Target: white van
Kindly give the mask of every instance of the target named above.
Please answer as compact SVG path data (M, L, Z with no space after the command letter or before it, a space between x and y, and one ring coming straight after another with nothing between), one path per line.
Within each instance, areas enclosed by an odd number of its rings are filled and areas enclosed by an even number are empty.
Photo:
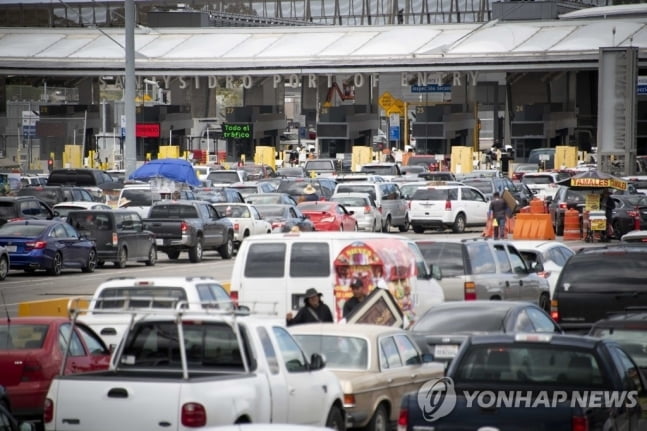
M444 301L443 291L437 280L439 276L433 275L414 241L402 236L379 233L339 232L302 232L294 233L261 235L250 237L243 241L234 264L231 281L231 297L241 305L249 306L252 310L278 313L280 317L303 306L303 300L306 289L313 287L323 294L323 301L330 307L336 321L342 320L343 303L353 295L349 286L352 279L360 277L369 292L376 287L387 287L400 305L407 320L411 323L431 306Z

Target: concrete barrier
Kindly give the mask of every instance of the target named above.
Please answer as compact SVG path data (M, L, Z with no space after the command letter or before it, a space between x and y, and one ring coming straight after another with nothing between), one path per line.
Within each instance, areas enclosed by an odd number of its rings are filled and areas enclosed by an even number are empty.
M513 236L514 239L527 239L550 240L555 239L555 235L550 214L517 213L514 225Z
M30 301L19 303L17 312L18 316L60 316L65 317L69 316L69 312L70 308L83 309L88 309L89 299L78 297L59 297L61 298L56 298L44 300Z

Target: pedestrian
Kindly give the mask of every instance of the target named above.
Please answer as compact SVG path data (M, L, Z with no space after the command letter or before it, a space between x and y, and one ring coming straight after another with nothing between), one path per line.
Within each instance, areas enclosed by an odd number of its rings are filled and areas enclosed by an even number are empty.
M600 210L605 210L606 225L606 229L601 238L605 242L610 240L614 236L613 221L613 212L615 209L615 203L608 188L604 190L601 195Z
M316 189L313 185L309 183L303 190L304 196L304 201L317 201L319 200L319 196Z
M350 285L353 295L353 297L348 300L344 303L343 310L343 316L345 319L349 315L365 300L367 296L365 288L362 280L358 278L354 278L351 282Z
M299 155L298 151L294 149L292 145L290 145L289 148L289 162L292 167L296 165L298 165L299 159Z
M306 290L304 298L304 305L297 313L294 317L291 312L288 312L286 316L286 325L289 326L299 324L327 322L333 322L332 314L330 309L321 299L322 294L316 291L316 289L311 287Z
M507 204L503 198L502 199L498 191L494 193L492 199L489 206L488 217L492 219L494 227L494 239L505 239L505 230L506 218L508 209Z

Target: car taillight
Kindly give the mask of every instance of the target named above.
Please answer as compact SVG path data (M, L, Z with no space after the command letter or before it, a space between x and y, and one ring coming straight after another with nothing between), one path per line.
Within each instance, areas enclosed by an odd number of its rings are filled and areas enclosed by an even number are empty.
M636 217L640 217L640 212L636 210L627 210L627 216L634 218Z
M285 222L272 222L271 225L272 229L280 228L284 226Z
M238 231L240 227L239 223L235 223L234 226L234 230L237 231Z
M560 209L562 209L566 210L567 208L567 204L565 203L560 203L559 206Z
M17 218L11 218L7 219L7 222L10 222L23 220L23 218L19 217L15 217Z
M187 403L182 406L181 415L181 422L183 426L190 427L200 427L206 425L206 412L205 407L198 403Z
M587 417L579 416L575 416L572 418L571 427L571 431L589 431L589 425Z
M355 396L352 394L344 394L344 407L353 407L355 404Z
M118 235L116 232L112 234L112 243L113 247L119 246L118 245Z
M452 209L452 205L450 200L446 200L445 205L445 210L447 211L451 211Z
M52 399L46 398L44 403L43 420L46 424L52 422L53 418L53 414L54 408Z
M29 242L25 243L25 248L28 249L43 249L47 246L47 242L43 241L35 241L33 242Z
M233 291L232 289L229 294L231 301L236 305L238 305L238 300L239 296L238 291Z
M332 214L328 213L324 213L323 217L321 218L321 222L327 222L325 223L334 222L335 220L335 216Z
M551 306L550 315L552 319L556 322L560 321L559 320L558 301L556 300L551 300Z
M465 282L464 285L464 300L476 300L476 287L474 282Z
M397 431L405 431L407 430L408 422L408 410L406 409L400 409L399 415L397 423Z
M370 214L371 212L371 206L367 205L364 208L364 214Z

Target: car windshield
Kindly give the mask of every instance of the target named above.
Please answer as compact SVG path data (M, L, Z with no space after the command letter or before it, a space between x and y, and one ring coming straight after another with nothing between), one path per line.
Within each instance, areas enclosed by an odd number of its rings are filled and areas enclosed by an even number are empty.
M309 184L301 181L285 181L280 183L277 191L290 194L291 195L300 195L304 194L304 188ZM311 184L320 194L320 189L321 189L320 185L316 182L312 182Z
M16 323L12 321L11 325L4 325L0 326L0 351L4 350L19 349L38 349L42 348L49 325L45 324L38 324Z
M371 185L351 184L340 184L336 189L336 193L366 193L370 195L375 201L376 195L375 186Z
M30 224L18 223L16 224L6 224L0 227L0 237L34 237L38 236L49 227L46 225L38 225Z
M368 344L366 340L358 337L326 335L317 334L313 335L307 334L294 334L294 338L298 341L309 357L314 353L324 354L326 361L326 368L341 370L363 370L367 369L368 363Z
M412 330L428 333L444 334L461 333L488 332L502 332L504 319L508 310L504 308L500 308L492 309L488 307L478 308L470 307L464 310L457 309L453 307L445 310L432 307L429 311L424 314L414 325Z
M647 331L645 331L643 326L639 324L635 329L627 328L614 328L596 327L591 331L591 335L602 338L609 338L615 340L634 360L639 367L643 368L647 368L647 352L644 350L647 345ZM632 325L628 321L626 325Z
M553 177L550 175L535 175L531 176L525 175L524 176L521 181L525 184L529 184L546 185L551 184L555 182Z
M256 208L262 217L284 217L285 215L285 208L280 206L257 206Z
M151 206L154 200L160 200L161 198L160 193L154 193L150 190L136 189L124 189L121 193L121 197L119 201L119 207L144 206Z
M630 205L637 206L647 206L647 196L643 195L636 195L634 196L630 196L626 198L626 200Z
M621 251L608 251L610 252L583 254L572 256L568 263L562 270L559 284L571 292L584 291L644 291L644 278L647 273L647 253L641 252L632 253ZM614 272L609 273L612 267Z
M360 171L364 173L369 173L379 175L397 175L397 167L389 165L384 166L380 165L372 165L370 166L363 166Z
M419 188L412 194L411 200L431 200L436 201L457 200L457 189L445 189L423 188Z
M488 382L522 384L525 388L553 386L565 387L603 387L604 381L596 357L590 352L561 345L557 347L549 343L535 343L531 344L506 344L496 345L490 344L473 346L458 365L455 380L463 382Z
M225 170L221 171L214 171L210 172L207 178L209 180L213 183L230 183L232 184L241 181L239 174L235 171L228 171Z
M482 193L487 194L492 194L493 192L493 186L492 182L488 181L476 181L462 180L463 184L474 187L481 191Z
M346 206L353 207L358 207L369 206L369 204L365 198L357 197L332 197L331 200L339 203Z
M454 277L467 274L466 273L461 244L457 243L429 242L421 242L417 243L422 254L427 263L438 266L441 269L443 277Z
M403 199L411 199L411 197L415 191L416 190L421 187L425 186L425 183L421 182L420 184L411 184L400 186L401 195Z

